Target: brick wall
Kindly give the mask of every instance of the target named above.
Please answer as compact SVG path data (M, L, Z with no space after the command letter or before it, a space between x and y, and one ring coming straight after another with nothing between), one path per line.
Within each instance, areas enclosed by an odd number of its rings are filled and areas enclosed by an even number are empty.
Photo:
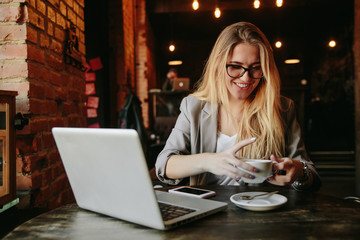
M146 0L137 0L136 17L137 15L136 24L136 76L137 94L142 103L142 111L144 122L145 127L149 128L149 111L148 90L156 87L156 74L154 62L154 58L153 53L155 52L154 48L154 37L151 29L146 11Z
M76 35L79 40L79 52L85 62L84 23L84 0L0 0L0 89L18 91L16 111L23 112L30 122L23 130L16 132L17 176L17 190L29 191L31 198L29 205L37 207L53 208L73 200L73 196L51 133L51 128L55 126L86 126L85 97L85 85L83 72L65 63L63 54L67 35L66 31L72 22L76 27Z
M110 77L116 78L117 88L117 102L116 109L117 113L123 107L128 90L126 81L130 80L131 85L142 103L142 111L145 127L149 127L149 113L148 94L149 86L155 87L156 81L154 62L152 55L154 51L153 38L146 12L146 0L124 0L120 1L116 0L109 0L109 27L110 31L109 35L110 43L110 47L113 51L113 55L109 60L114 62L110 64ZM121 22L124 27L120 28L118 27Z
M16 99L16 112L22 112L30 120L30 124L20 131L16 131L16 142L17 190L26 192L29 197L28 206L35 207L54 208L65 203L73 201L73 196L51 133L51 128L55 126L73 126L86 127L85 87L84 72L65 63L63 54L67 35L66 31L72 22L76 28L76 35L79 40L79 50L83 61L85 61L85 45L84 0L0 0L0 89L17 91L18 95ZM148 112L148 89L155 87L156 81L153 53L153 38L147 17L145 0L109 0L109 37L111 50L110 61L110 80L116 82L114 95L117 111L123 106L127 90L126 86L128 78L142 102L144 123L147 128L149 123ZM119 28L119 24L124 27Z

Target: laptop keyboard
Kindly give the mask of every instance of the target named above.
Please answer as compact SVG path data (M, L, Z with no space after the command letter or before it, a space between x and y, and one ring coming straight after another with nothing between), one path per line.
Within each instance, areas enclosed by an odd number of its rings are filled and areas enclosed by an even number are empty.
M186 207L181 207L164 203L158 202L159 204L163 219L165 221L173 219L195 211L194 209L184 208Z

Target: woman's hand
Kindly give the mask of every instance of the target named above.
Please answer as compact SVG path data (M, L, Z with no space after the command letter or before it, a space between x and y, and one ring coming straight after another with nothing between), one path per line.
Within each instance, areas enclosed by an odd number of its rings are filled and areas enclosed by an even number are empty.
M277 158L273 155L271 155L270 159L275 162L278 162L274 164L273 165L273 170L275 170L275 173L279 171L283 171L287 174L283 175L274 174L274 176L269 178L268 181L269 183L282 186L291 184L296 180L299 178L303 177L304 171L303 172L304 167L302 163L300 161L289 158Z
M220 153L206 153L187 155L172 155L168 160L166 167L166 177L172 179L181 179L187 177L192 176L206 172L210 172L214 174L224 176L228 176L238 181L242 177L254 179L254 176L239 169L237 167L247 170L251 172L258 172L258 169L240 160L236 157L236 153L242 148L254 142L257 138L252 138L241 141L237 143L232 147Z
M238 167L242 168L251 172L256 172L260 171L256 168L240 160L236 157L236 153L242 148L254 142L257 138L252 138L250 139L242 140L229 149L224 151L220 153L213 153L206 163L207 165L205 171L210 172L216 175L228 176L238 181L243 177L247 178L254 179L254 176L250 174L240 170Z

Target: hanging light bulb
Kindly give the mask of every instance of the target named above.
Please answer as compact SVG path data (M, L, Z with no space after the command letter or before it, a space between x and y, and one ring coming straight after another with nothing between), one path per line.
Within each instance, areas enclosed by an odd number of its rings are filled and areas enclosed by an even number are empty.
M199 8L199 4L197 0L194 0L192 4L192 7L195 11Z
M277 48L281 48L282 46L282 42L281 41L277 41L275 44L276 49Z
M276 6L278 7L282 7L283 4L283 0L276 0Z
M171 43L169 46L169 50L172 52L175 51L175 45Z
M335 40L331 40L332 41L329 41L328 45L330 46L328 47L334 48L336 45L336 41Z
M221 14L220 8L218 7L216 7L214 12L214 16L217 18L220 18Z
M258 9L260 6L260 0L254 0L254 3L253 4L255 9Z

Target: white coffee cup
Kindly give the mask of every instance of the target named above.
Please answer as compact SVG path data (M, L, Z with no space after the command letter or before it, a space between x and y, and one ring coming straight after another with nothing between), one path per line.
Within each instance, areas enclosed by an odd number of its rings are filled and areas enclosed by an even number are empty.
M272 164L274 163L270 160L256 159L240 159L243 161L257 168L260 171L257 173L248 171L242 168L238 167L239 169L252 175L255 176L255 179L253 179L242 177L242 180L246 183L261 183L273 175L272 168Z

